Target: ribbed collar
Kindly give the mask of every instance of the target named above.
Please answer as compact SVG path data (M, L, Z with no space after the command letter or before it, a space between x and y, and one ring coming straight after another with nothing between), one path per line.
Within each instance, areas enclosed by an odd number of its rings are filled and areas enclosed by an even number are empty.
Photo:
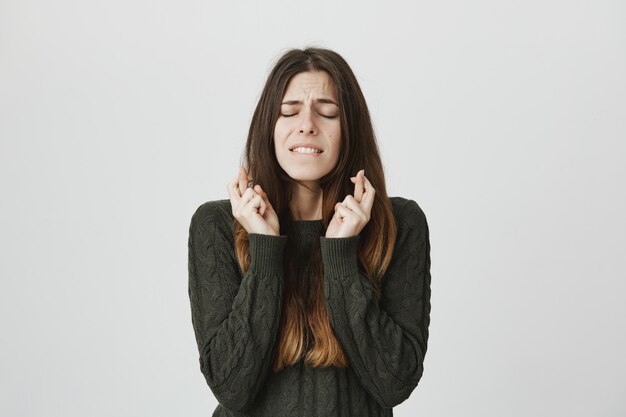
M291 230L296 233L319 232L323 227L323 220L319 219L320 220L297 220L291 222Z
M297 241L308 247L312 240L317 236L323 235L323 220L319 219L320 220L302 220L292 221L290 228L289 234ZM295 243L296 245L299 243Z
M323 221L322 219L318 219L316 220L298 220L292 221L292 225L295 227L304 228L317 228L322 226L323 225Z

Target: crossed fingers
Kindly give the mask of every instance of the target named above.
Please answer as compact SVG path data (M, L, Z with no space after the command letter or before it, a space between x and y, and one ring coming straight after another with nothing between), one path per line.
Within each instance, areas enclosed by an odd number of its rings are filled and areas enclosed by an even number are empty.
M360 170L355 177L351 177L351 181L355 183L354 196L348 195L341 204L346 207L358 213L366 214L365 218L369 220L369 214L373 205L375 193L375 189L365 175L364 170ZM355 203L350 202L357 202Z

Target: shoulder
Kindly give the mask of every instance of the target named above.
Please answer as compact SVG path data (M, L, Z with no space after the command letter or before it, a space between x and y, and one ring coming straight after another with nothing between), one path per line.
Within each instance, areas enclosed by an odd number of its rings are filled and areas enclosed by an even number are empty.
M397 225L399 230L411 229L418 232L421 235L428 236L428 225L426 216L420 205L414 200L398 196L393 197L389 197L395 216Z
M211 224L223 227L227 230L231 230L233 226L233 218L230 200L226 199L222 200L215 200L206 202L197 207L192 216L190 228L196 228L206 226L207 224Z

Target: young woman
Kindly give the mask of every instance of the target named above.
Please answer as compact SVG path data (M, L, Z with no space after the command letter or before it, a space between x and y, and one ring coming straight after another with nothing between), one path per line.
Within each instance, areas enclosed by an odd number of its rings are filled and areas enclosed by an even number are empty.
M392 408L409 397L422 376L430 318L430 234L424 213L414 200L386 195L383 169L366 102L352 70L339 54L326 49L290 50L279 59L268 78L252 119L245 150L244 166L228 187L228 199L205 202L193 214L189 231L189 295L201 371L219 403L212 416L392 416Z

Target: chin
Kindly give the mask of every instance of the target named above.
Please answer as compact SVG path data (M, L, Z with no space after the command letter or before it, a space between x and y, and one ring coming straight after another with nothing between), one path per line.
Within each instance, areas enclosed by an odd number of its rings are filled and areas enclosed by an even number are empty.
M325 172L314 172L295 169L290 170L284 170L292 179L300 181L317 181L327 173Z

